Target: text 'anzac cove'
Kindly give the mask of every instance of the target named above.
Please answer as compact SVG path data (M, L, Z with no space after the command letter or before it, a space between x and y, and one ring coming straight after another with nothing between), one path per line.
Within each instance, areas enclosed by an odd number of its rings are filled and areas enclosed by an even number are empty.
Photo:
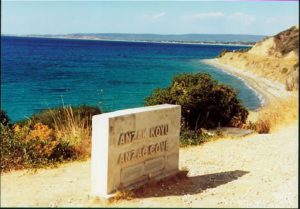
M137 140L138 140L146 138L153 138L167 135L168 133L168 124L162 124L164 125L160 125L152 127L147 131L147 128L135 131L131 131L125 132L120 134L118 142L118 145L121 145L131 143ZM162 152L168 151L168 147L167 140L159 142L155 143L132 150L122 153L119 156L118 164L121 164L126 163L133 160L142 158Z

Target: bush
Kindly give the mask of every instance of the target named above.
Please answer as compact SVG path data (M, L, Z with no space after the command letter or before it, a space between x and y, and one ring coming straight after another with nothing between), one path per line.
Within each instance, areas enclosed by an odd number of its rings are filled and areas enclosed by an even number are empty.
M256 122L256 130L259 134L270 133L271 125L270 121L268 120L260 120Z
M245 47L247 48L243 48L235 50L235 52L239 52L243 53L247 52L252 48L250 47Z
M209 140L212 137L205 133L204 133L199 130L196 131L183 128L180 133L180 138L179 143L180 141L180 146L183 147L191 145L198 145Z
M11 128L1 123L0 125L1 137L1 171L4 170L8 170L12 167L20 167L22 163L20 161L22 160L22 156L24 156L24 153L22 148L21 141L14 140L13 132L12 132Z
M154 105L168 103L181 105L182 109L182 122L183 126L196 131L200 128L213 128L219 125L224 126L232 126L239 127L245 123L249 112L243 107L240 101L237 97L237 92L233 89L225 85L216 83L218 81L213 80L209 74L203 74L199 73L197 74L180 74L174 77L170 86L163 89L155 89L151 95L145 99L145 105Z
M6 112L1 109L0 110L0 123L4 125L5 126L9 125L10 121L10 120Z
M6 170L26 168L30 168L39 167L43 165L50 165L56 162L61 162L59 161L75 158L69 154L74 148L69 146L67 142L63 141L61 138L56 138L54 131L46 125L40 124L42 123L38 123L31 129L28 125L22 126L16 125L11 128L2 124L1 125L1 170Z
M288 72L288 69L286 68L282 68L281 71L282 74L284 74Z
M218 58L219 56L219 58L224 56L227 52L232 52L230 50L224 49L223 49L219 55Z
M218 54L218 58L220 58L224 56L227 52L236 52L243 53L247 52L252 48L250 47L245 47L247 48L242 48L235 50L231 51L227 49L223 49L219 55ZM231 57L230 59L232 59Z
M249 121L248 122L244 128L247 129L255 131L257 131L256 124L255 122Z
M27 121L10 126L5 125L1 123L1 170L7 170L25 168L40 167L46 165L52 165L66 160L83 159L90 155L91 133L91 123L92 115L100 113L100 111L92 107L82 106L75 108L69 107L57 108L53 110L48 110L35 115Z

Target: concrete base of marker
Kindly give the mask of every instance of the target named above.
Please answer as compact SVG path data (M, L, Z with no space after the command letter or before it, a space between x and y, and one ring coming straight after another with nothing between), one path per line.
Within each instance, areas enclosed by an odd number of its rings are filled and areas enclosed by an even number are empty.
M167 177L173 176L179 173L179 172L177 169L176 171L172 171L155 176L151 177L150 177L147 179L139 182L135 182L135 183L126 187L123 188L126 190L131 190L136 189L146 184L147 183L155 182L163 179ZM122 189L121 187L120 189Z
M162 175L155 176L144 181L138 182L135 183L135 184L128 186L124 188L120 188L120 191L125 191L137 189L148 183L158 182L158 181L175 176L181 171L177 170L176 171L172 171L167 173L165 173ZM118 192L116 190L116 192L109 194L100 196L96 194L91 194L90 196L96 200L100 201L103 204L108 204L113 198L117 196Z

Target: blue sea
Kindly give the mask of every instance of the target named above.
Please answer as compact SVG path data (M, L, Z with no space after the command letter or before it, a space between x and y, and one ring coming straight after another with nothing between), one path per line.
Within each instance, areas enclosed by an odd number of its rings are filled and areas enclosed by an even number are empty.
M44 109L65 105L78 105L82 104L100 106L105 112L122 109L143 106L144 98L150 95L155 88L169 86L173 76L179 73L190 73L205 72L210 74L221 83L227 84L239 90L239 97L247 108L253 110L261 106L260 100L254 91L249 88L242 80L225 73L219 69L201 62L202 59L214 58L224 49L235 50L243 47L233 46L153 43L106 41L76 40L20 37L1 36L1 108L5 110L13 121L21 120Z

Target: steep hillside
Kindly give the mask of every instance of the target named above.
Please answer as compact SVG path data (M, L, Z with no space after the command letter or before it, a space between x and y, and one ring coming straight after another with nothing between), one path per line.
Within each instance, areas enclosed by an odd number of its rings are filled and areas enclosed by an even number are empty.
M298 88L298 84L299 80L298 75L299 63L298 65L299 43L299 30L298 26L294 26L282 32L281 32L274 36L266 38L261 41L256 43L249 51L245 52L228 52L223 54L219 59L219 63L227 64L241 69L250 71L258 75L267 77L267 78L278 81L286 85L287 90L293 90Z
M248 53L251 54L261 56L267 56L281 58L287 58L292 59L290 58L296 59L298 55L299 51L298 44L299 46L299 30L298 26L294 26L272 37L267 38L257 43L250 49Z

